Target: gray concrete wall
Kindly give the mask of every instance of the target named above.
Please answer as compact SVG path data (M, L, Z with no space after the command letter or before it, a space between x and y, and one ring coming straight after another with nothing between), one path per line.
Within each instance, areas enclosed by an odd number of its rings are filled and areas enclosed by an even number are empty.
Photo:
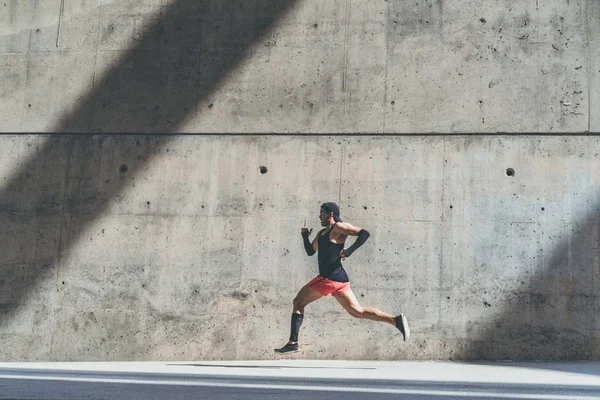
M589 45L590 53L591 76L590 87L590 132L600 132L600 111L597 107L591 106L597 104L598 99L600 99L600 2L595 2L591 1L588 6L588 24L590 35L590 41Z
M0 132L71 132L306 133L549 133L598 132L600 11L596 0L504 0L487 4L472 0L424 0L420 2L335 0L252 0L248 1L192 0L6 0L0 6Z
M330 297L308 307L301 338L304 350L297 357L335 359L583 359L600 357L599 234L600 139L596 137L307 137L208 137L54 136L4 136L0 137L2 196L0 331L2 360L140 360L269 359L288 336L291 301L296 291L317 273L316 259L305 256L299 231L306 219L308 227L318 228L318 207L325 200L339 201L344 219L372 232L371 240L345 263L360 302L391 313L406 312L413 326L413 339L405 344L392 326L352 318ZM507 167L515 170L514 177L505 176Z
M298 231L305 219L316 229L318 205L327 199L340 202L344 218L373 232L370 241L347 264L359 301L391 312L406 311L413 323L413 341L403 345L392 328L350 318L330 298L310 307L302 334L302 358L390 359L583 359L600 357L599 242L598 137L576 134L600 132L600 5L595 0L505 1L492 3L428 0L410 4L398 1L294 0L197 1L193 0L7 0L0 4L0 133L0 254L0 358L4 360L129 360L268 359L288 335L291 298L316 271L316 260L304 256ZM505 176L506 168L515 168L515 177Z

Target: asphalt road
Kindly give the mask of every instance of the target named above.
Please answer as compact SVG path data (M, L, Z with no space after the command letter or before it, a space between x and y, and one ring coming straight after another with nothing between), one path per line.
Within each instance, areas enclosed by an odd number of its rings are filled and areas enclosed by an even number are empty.
M181 399L248 399L253 400L276 399L314 400L335 399L432 399L504 399L579 400L600 399L600 377L594 373L586 374L581 371L522 371L519 377L514 376L515 371L500 367L495 372L486 366L469 365L473 373L460 379L460 374L469 371L449 371L446 378L439 372L447 369L437 364L419 365L422 371L417 379L402 379L403 370L410 367L405 364L400 365L397 372L392 364L370 366L350 363L334 366L316 363L308 366L247 364L227 368L222 365L187 365L178 367L172 364L152 364L153 368L142 367L138 368L119 368L119 364L99 365L92 369L75 364L61 364L59 368L31 368L33 364L14 367L10 364L0 365L0 399L73 400L94 399L128 400ZM431 372L428 381L428 365ZM527 379L522 378L528 374L532 375ZM500 377L503 373L511 376ZM379 371L382 379L377 378ZM560 376L566 377L562 382Z

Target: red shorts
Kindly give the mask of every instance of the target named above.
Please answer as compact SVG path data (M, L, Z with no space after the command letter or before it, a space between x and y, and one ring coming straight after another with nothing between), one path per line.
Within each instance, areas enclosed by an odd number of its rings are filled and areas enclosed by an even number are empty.
M350 286L349 282L341 282L333 281L319 275L311 280L308 284L311 288L319 293L324 296L332 295L336 296L346 291L350 290Z

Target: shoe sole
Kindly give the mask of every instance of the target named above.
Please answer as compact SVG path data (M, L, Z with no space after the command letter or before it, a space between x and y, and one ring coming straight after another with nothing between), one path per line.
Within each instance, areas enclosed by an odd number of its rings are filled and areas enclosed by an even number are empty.
M410 329L409 327L407 318L403 315L401 315L401 318L404 329L404 341L406 341L409 339L410 335Z
M280 354L284 354L295 353L299 351L299 348L298 350L294 350L283 352L282 352L275 350L276 353Z

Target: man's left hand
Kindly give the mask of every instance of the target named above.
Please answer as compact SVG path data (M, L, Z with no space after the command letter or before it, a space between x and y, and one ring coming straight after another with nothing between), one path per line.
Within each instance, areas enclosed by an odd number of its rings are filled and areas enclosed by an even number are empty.
M351 253L347 253L346 251L348 250L344 249L339 253L341 254L339 254L342 260L344 260L348 257L349 257Z

